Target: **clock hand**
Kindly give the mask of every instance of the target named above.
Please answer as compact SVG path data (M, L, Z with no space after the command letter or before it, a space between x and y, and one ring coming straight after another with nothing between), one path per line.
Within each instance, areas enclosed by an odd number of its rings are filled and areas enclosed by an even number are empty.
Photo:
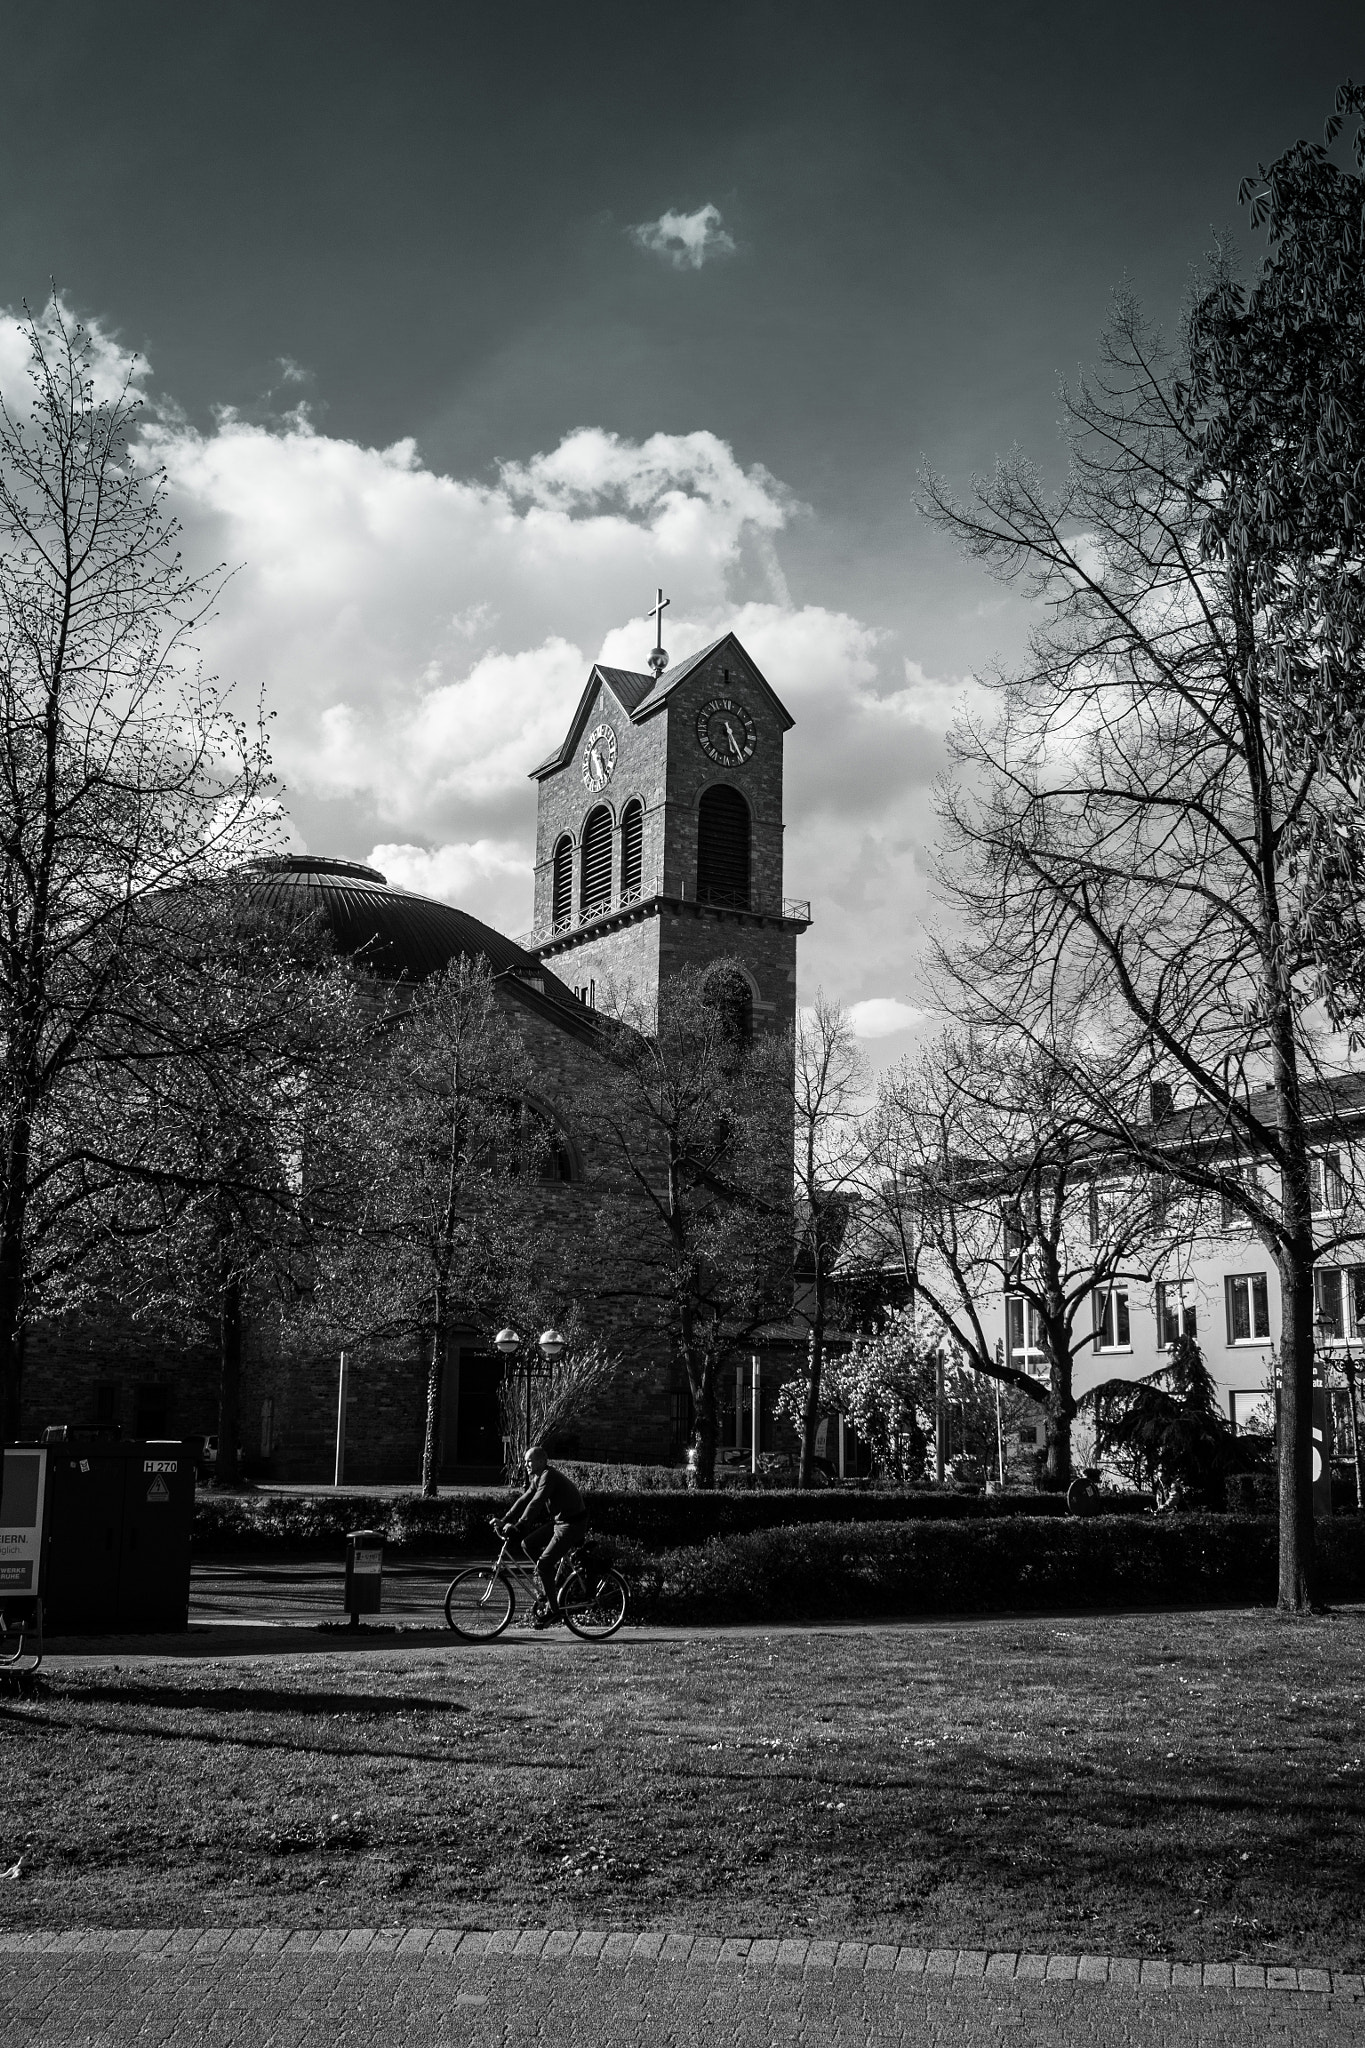
M742 758L742 751L728 719L723 721L725 730L730 742L732 750L736 758Z

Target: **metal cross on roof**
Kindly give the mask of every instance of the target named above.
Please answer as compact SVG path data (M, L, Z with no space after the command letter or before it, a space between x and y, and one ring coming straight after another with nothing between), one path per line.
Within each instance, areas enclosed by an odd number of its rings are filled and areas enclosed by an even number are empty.
M672 601L665 598L661 586L657 591L656 605L644 616L656 618L656 645L649 658L649 666L657 678L668 668L668 656L662 645L662 613Z

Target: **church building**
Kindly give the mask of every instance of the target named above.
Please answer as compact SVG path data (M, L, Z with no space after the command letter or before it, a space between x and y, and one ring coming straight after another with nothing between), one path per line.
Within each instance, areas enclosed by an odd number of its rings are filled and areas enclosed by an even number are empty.
M732 961L742 973L750 1029L790 1031L796 1016L796 941L809 922L809 904L783 898L783 742L794 721L740 642L730 633L672 668L657 644L646 673L594 666L556 753L531 771L538 791L533 929L518 940L505 937L463 910L390 887L379 872L350 861L286 854L256 864L251 893L277 910L322 922L339 950L391 980L419 980L463 956L488 963L500 1005L529 1051L536 1074L535 1110L558 1134L547 1173L535 1196L539 1255L557 1262L584 1303L587 1327L623 1357L617 1384L576 1425L567 1450L577 1457L658 1462L682 1458L691 1414L659 1317L641 1312L649 1277L621 1272L637 1256L627 1230L613 1244L598 1225L603 1203L627 1197L574 1108L593 1055L594 1013L630 991L650 1015L667 1002L668 978L683 968ZM61 1422L114 1425L141 1435L211 1434L217 1426L216 1368L211 1354L151 1346L134 1331L71 1324L32 1333L25 1379L24 1434ZM325 1482L333 1477L337 1419L337 1360L281 1361L253 1348L242 1393L245 1468L257 1478ZM426 1355L418 1349L355 1354L348 1370L347 1481L417 1483L425 1415ZM505 1369L484 1331L469 1328L453 1338L442 1389L441 1476L447 1483L486 1478L502 1464L498 1391Z

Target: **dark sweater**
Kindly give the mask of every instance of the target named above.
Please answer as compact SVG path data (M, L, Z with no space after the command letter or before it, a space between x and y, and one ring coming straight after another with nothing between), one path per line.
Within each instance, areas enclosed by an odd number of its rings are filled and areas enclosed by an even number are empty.
M561 1526L586 1519L586 1508L579 1490L565 1475L550 1465L515 1499L506 1518L506 1527L519 1528L550 1520Z

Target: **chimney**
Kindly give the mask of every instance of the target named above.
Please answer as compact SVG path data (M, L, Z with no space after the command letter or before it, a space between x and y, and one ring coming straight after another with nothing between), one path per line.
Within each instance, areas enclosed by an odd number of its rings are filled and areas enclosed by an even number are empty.
M1172 1084L1163 1080L1153 1080L1149 1087L1150 1119L1153 1124L1157 1124L1170 1117L1174 1109L1174 1098Z

